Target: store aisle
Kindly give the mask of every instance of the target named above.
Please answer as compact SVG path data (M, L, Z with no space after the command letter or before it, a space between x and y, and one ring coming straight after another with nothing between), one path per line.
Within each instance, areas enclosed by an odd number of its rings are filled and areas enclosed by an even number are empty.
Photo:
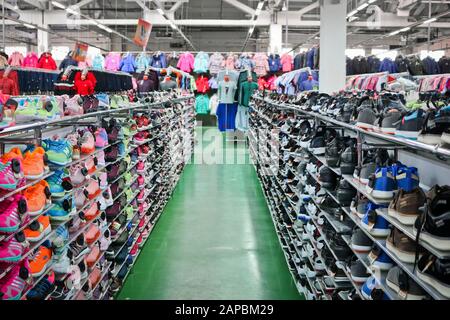
M285 262L255 171L251 164L232 165L198 165L192 164L187 166L183 175L173 195L147 243L125 285L120 294L118 299L296 299L300 298Z

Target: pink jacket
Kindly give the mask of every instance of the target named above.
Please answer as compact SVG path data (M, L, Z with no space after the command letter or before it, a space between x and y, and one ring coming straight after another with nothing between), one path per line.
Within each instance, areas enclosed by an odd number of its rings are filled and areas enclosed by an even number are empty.
M184 53L179 56L179 60L177 64L177 68L185 72L190 73L191 73L194 67L194 57L191 53L187 52L185 53Z
M13 53L12 53L8 60L9 65L14 66L22 66L24 58L22 54L19 52L15 52Z
M121 59L121 57L120 53L114 53L112 52L108 54L105 60L105 64L104 69L110 71L115 71L119 70L120 63Z
M235 70L236 56L232 54L228 55L225 61L225 68L229 70Z
M286 53L281 56L282 71L285 72L287 72L292 71L293 63L293 59L291 55Z
M38 66L38 60L39 60L37 55L35 52L31 52L30 54L29 52L23 60L22 66L24 67L28 67L37 68Z
M266 54L262 53L256 53L253 58L253 60L255 64L254 70L258 77L261 77L266 75L269 70L268 58Z

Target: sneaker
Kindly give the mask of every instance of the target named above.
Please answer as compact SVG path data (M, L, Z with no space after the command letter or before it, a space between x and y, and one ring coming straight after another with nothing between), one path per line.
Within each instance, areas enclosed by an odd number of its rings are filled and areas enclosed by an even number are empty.
M0 233L13 233L17 231L21 225L23 221L27 221L27 203L25 197L18 194L16 194L0 203Z
M381 208L381 207L373 203L369 202L366 207L366 212L364 216L361 221L361 224L364 229L368 230L370 234L376 237L386 237L390 234L389 222L381 216L376 213L376 209Z
M57 202L55 202L54 205L48 212L49 217L52 222L64 222L69 220L71 214L75 208L74 207L74 202L72 198L73 197Z
M380 289L379 284L374 276L371 276L364 284L361 288L361 293L363 297L367 300L389 300L386 294Z
M356 126L363 129L369 130L373 130L374 128L374 124L377 120L377 116L375 111L373 107L367 106L366 106L359 111L356 122Z
M67 116L72 116L85 114L82 106L83 101L81 97L78 95L76 95L71 98L66 99L65 102L66 105L64 114Z
M54 291L55 273L51 272L43 278L27 293L26 298L27 300L42 301Z
M49 162L58 166L65 166L72 162L72 158L73 148L71 144L66 140L54 140L46 139L42 141L42 146L47 156Z
M391 252L401 261L407 263L411 263L411 264L415 263L416 253L423 251L417 247L416 242L411 239L398 229L393 228L390 233L389 237L387 238L386 245L387 249Z
M439 259L429 253L425 253L418 261L417 266L417 274L420 279L438 291L442 295L448 299L450 299L450 276L448 270L450 270L450 259Z
M93 175L97 170L97 161L96 157L89 157L85 160L84 165L84 166L87 170L88 174Z
M393 267L394 263L392 259L387 255L385 251L381 250L378 246L374 246L368 256L369 262L371 263L371 267L383 271L388 270Z
M403 190L407 192L410 192L415 189L419 187L419 182L418 169L414 167L408 167L401 165L397 166L397 167L395 171L395 178L397 186L397 188Z
M337 175L331 169L326 166L322 166L320 169L318 178L324 188L332 190L336 187L337 181Z
M0 280L0 300L18 300L20 299L29 279L30 274L28 264L25 260L23 263L18 264L14 266L12 270L1 279Z
M66 194L66 192L70 191L74 188L69 180L70 179L66 179L66 174L64 170L56 170L51 176L46 179L46 180L49 185L49 189L52 195L52 198L63 198Z
M364 231L358 228L359 229L355 229L351 238L351 247L354 251L363 253L372 251L371 250L373 245L373 241L366 235Z
M90 248L86 245L83 235L80 235L77 239L77 240L70 244L70 250L73 254L72 259L75 262L79 261L80 259L90 252Z
M22 165L20 159L13 159L5 163L0 163L0 188L7 191L11 191L16 189L20 181L20 177L23 176Z
M95 198L99 196L101 192L99 182L95 179L91 179L85 189L87 192L87 196L89 200L95 199Z
M81 164L77 164L70 167L69 170L70 179L72 183L74 186L78 186L82 184L89 178L88 174L88 170L82 165Z
M98 128L95 132L95 147L98 148L103 148L107 146L108 144L108 136L106 130L103 128Z
M45 246L43 245L38 248L37 252L32 255L29 260L30 265L31 275L34 277L39 277L45 273L52 260L52 250Z
M346 180L342 179L341 180L337 189L336 193L336 197L339 202L341 206L346 207L350 206L352 201L356 195L357 193L356 189Z
M368 201L367 199L362 199L358 197L355 197L352 202L350 206L350 209L352 213L356 215L361 219L364 217L366 210L366 208Z
M380 127L379 126L379 131L385 134L394 135L396 131L396 127L397 125L401 120L403 115L401 111L395 108L391 108L384 111L383 114Z
M401 269L397 265L389 270L386 279L386 283L389 288L393 290L397 294L398 298L405 300L424 300L427 296L423 289L407 274Z
M102 168L106 166L105 156L105 152L102 150L101 150L96 153L97 165L101 168Z
M358 162L357 157L356 142L353 138L347 142L347 146L340 154L340 158L339 165L341 173L341 174L352 175Z
M449 127L445 124L440 122L439 119L440 112L436 112L435 110L428 110L425 115L422 129L420 134L418 137L418 141L426 144L435 145L440 145L442 142L441 138L445 131Z
M50 202L51 195L48 183L44 180L39 181L41 182L29 187L25 190L23 194L27 201L28 210L28 214L33 217L38 215L42 213L42 212L46 206Z
M450 200L450 186L434 186L427 194L428 204L415 222L413 228L413 233L415 237L425 242L438 250L448 251L450 247L450 220L449 216Z
M388 200L394 198L394 193L397 189L397 186L394 175L394 170L393 166L388 166L386 167L378 167L375 172L375 174L370 177L368 185L366 187L367 192L375 198Z
M388 208L388 215L395 218L403 224L408 226L412 226L417 219L420 214L420 208L422 208L426 201L426 197L421 188L416 188L409 192L408 192L401 189L397 192L394 198L391 202Z
M22 160L22 164L23 172L26 178L32 180L36 180L42 178L46 170L45 171L44 157L45 153L44 148L38 147L31 151L26 151L24 156Z
M360 260L355 260L357 261L353 261L350 268L350 272L352 280L357 283L365 283L368 279L370 277L370 273L368 272L366 267L364 265Z
M28 241L31 242L37 242L41 240L51 232L50 218L47 216L40 216L40 217L29 225L24 231L25 236Z
M53 238L51 241L53 245L55 248L55 254L57 254L60 256L63 254L59 252L56 252L58 248L63 248L66 242L68 241L69 237L69 233L67 228L64 224L57 227Z
M406 139L417 140L423 128L425 119L424 115L424 111L422 109L418 109L404 116L399 123L397 127L395 132L395 136Z
M23 232L17 234L9 240L0 242L0 262L15 263L21 260L24 251L25 239Z
M95 140L93 135L89 131L85 131L81 139L81 152L84 154L92 154L95 150Z

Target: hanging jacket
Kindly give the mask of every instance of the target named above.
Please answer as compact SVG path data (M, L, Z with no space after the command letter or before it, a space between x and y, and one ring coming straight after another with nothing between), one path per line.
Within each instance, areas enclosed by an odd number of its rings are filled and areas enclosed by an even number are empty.
M62 60L62 61L59 66L59 70L64 70L69 66L78 66L78 62L73 59L72 56L68 55Z
M81 96L85 96L94 94L94 92L97 81L93 73L92 72L88 72L84 81L81 78L81 72L77 72L75 76L74 82L74 86L77 93Z
M268 59L267 55L263 53L256 53L253 58L254 64L254 70L257 75L257 76L262 77L266 75L269 70L269 66Z
M347 76L355 74L353 67L353 60L351 59L347 56L346 59L346 74Z
M108 54L105 60L105 67L104 65L105 70L110 71L118 71L120 66L121 58L121 57L120 53L116 53L112 52Z
M17 52L13 52L11 56L10 56L8 60L8 64L11 66L15 66L17 67L22 66L24 58L22 54L23 53Z
M306 54L306 67L308 67L312 69L314 69L314 63L315 51L313 47L312 49L308 50Z
M201 76L197 78L196 81L197 92L200 93L206 93L208 92L210 88L209 85L208 78L203 76Z
M216 89L214 90L218 89L218 83L216 78L215 77L211 77L208 82L210 89Z
M127 55L123 57L121 61L119 66L119 70L125 72L130 73L134 73L136 69L136 65L134 56L130 53L127 54Z
M185 72L190 73L191 73L194 67L194 57L191 53L187 52L180 55L177 65L177 68Z
M105 60L103 56L104 55L99 54L94 57L92 65L94 70L103 70L104 68Z
M441 57L438 63L439 65L440 72L446 74L446 73L450 73L450 58L444 56L442 57Z
M282 65L282 71L284 72L288 72L292 71L293 63L293 59L291 55L287 53L286 53L282 55L280 61Z
M173 66L171 67L177 68L178 60L178 55L177 57L176 53L172 53L174 54L169 54L167 58L167 62L168 66Z
M423 67L419 57L414 55L415 56L411 56L407 57L407 59L408 71L409 71L411 75L423 75L424 73Z
M52 70L56 70L57 68L56 62L54 60L51 53L45 52L47 53L43 53L39 59L38 64L38 68Z
M236 63L236 68L240 70L246 70L248 69L253 70L254 66L254 63L251 56L252 55L244 54L242 55L241 55Z
M194 72L197 73L205 73L208 71L209 61L209 57L207 53L200 51L196 56L194 62Z
M389 58L384 58L381 63L380 65L379 72L386 72L386 71L390 73L397 73L397 71L395 63Z
M313 68L314 69L319 69L320 59L320 48L318 47L314 47L316 48L313 48L314 53L313 58L314 63Z
M422 65L423 69L427 75L439 74L439 66L435 59L433 59L433 58L429 56L422 60Z
M281 63L280 58L278 54L272 55L274 54L270 54L268 59L269 67L270 72L278 72L281 68Z
M294 70L300 69L303 68L303 62L305 58L305 54L304 53L300 53L296 55L294 59Z
M396 66L397 72L406 72L408 71L408 67L407 63L405 59L402 55L397 55L397 56L394 61Z
M197 115L198 114L208 114L209 112L209 97L206 95L201 94L196 96L195 106Z
M37 68L38 64L38 60L39 60L37 55L35 52L31 52L27 54L23 61L22 66L23 67L28 67Z
M380 59L374 56L370 56L367 58L368 68L367 73L377 73L380 67L381 62Z
M151 58L150 65L155 68L165 68L167 67L167 63L166 58L164 53L160 53L158 54L154 54Z
M92 67L92 61L90 57L88 56L87 56L84 61L82 61L78 62L78 67L84 69L84 68L88 68Z
M221 69L223 68L224 62L224 58L221 54L217 53L215 53L211 55L209 59L209 70L211 75L213 75L218 74Z
M140 53L136 58L135 60L136 70L134 70L138 73L145 71L150 65L150 58L144 53Z
M235 70L236 66L236 56L233 54L229 54L226 59L225 62L225 68L229 70Z

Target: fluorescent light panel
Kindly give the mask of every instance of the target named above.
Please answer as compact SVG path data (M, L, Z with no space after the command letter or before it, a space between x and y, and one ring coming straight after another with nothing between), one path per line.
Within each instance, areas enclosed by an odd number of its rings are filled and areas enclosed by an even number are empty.
M71 8L67 8L65 9L66 11L67 12L73 15L80 15L80 13Z
M365 3L363 4L356 9L358 11L360 11L364 9L370 5L367 3Z
M161 8L157 8L156 10L160 15L164 15L164 12Z
M30 24L24 23L23 25L28 28L33 29L37 28L36 27Z
M57 1L51 1L52 4L57 7L61 9L66 9L66 7L64 5Z
M430 24L431 23L437 21L437 18L431 18L427 20L422 23L422 25Z

